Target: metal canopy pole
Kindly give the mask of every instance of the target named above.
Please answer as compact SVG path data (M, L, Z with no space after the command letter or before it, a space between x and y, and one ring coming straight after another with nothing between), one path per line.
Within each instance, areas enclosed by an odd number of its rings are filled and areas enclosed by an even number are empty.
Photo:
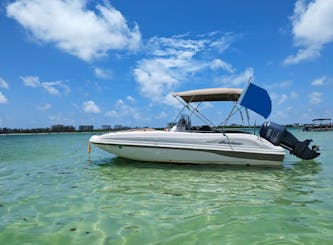
M177 116L176 119L180 116L184 109L186 108L193 114L194 114L204 122L211 126L216 127L214 123L213 123L198 110L200 103L195 107L190 104L192 100L191 99L188 103L184 102L177 97L175 98L184 106L183 108Z

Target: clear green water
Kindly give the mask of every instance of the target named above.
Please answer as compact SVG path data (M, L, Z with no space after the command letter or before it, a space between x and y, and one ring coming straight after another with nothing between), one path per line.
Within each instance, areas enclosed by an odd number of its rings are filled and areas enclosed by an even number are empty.
M283 168L268 169L248 167L236 168L221 166L207 166L143 163L120 159L94 148L89 161L87 153L88 134L31 135L25 136L0 136L0 244L245 244L333 244L333 132L314 133L294 131L297 136L314 138L320 146L322 154L316 161L301 161L287 154Z

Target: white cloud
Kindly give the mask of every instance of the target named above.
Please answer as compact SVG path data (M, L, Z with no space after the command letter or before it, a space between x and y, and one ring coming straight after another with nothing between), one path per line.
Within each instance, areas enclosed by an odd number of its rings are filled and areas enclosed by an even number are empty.
M242 72L237 74L227 75L229 76L224 76L219 79L221 83L225 84L229 86L239 86L248 82L249 79L254 77L254 71L252 67L250 67L248 68Z
M178 70L172 70L172 67L168 64L172 60L164 59L154 59L150 60L144 60L140 61L137 67L134 71L134 76L140 87L140 91L143 96L151 99L154 101L158 101L165 96L165 91L169 91L173 88L178 84L180 80L181 74L178 74Z
M75 120L74 119L65 117L62 113L60 113L56 115L52 115L48 116L48 118L51 122L51 124L58 124L71 125L75 124Z
M101 78L106 79L111 78L111 73L108 71L104 70L100 68L95 67L94 70L95 75L99 78Z
M0 104L4 104L8 102L8 100L5 96L5 94L4 96L0 90Z
M35 88L41 86L41 82L39 81L39 77L33 76L26 76L24 77L20 77L22 80L24 85L27 86Z
M272 89L275 88L284 88L284 89L291 86L292 85L292 81L290 80L282 80L284 81L273 83L267 84L266 88Z
M126 105L125 104L123 100L122 99L118 99L116 102L116 106L118 107L122 107Z
M115 108L105 113L105 116L109 117L118 118L132 118L138 121L141 120L141 121L147 119L141 114L140 109L139 109L129 105L122 100L123 99L119 99L116 101ZM132 102L129 100L133 99L131 96L127 96L126 100Z
M186 39L186 36L174 36L169 38L161 37L154 37L149 40L146 46L148 53L154 56L159 57L176 57L180 59L184 59L187 60L192 57L198 52L204 48L208 41L209 40L203 39L196 40L194 39Z
M41 85L45 90L51 94L55 95L59 95L61 94L60 90L61 90L66 94L68 94L70 92L70 88L66 85L62 83L64 82L58 81L54 81L56 82L42 82Z
M296 64L302 61L306 60L310 60L316 58L320 56L320 48L317 46L313 46L302 49L300 49L298 50L296 55L291 55L287 57L284 61L284 64L288 65L291 64Z
M210 64L212 70L222 69L230 73L233 73L234 71L234 69L231 64L226 63L226 62L220 59L215 59L211 62L211 66Z
M0 88L8 89L9 87L8 83L2 78L0 76Z
M136 24L132 29L128 27L127 22L121 13L105 1L103 5L97 4L94 9L88 8L86 0L51 0L47 1L43 0L34 0L30 1L24 0L18 0L7 5L7 15L17 21L39 41L54 44L60 49L83 60L88 61L101 56L105 56L109 50L135 50L140 46L141 38L141 34Z
M131 96L128 96L126 97L127 101L128 101L132 103L135 103L136 101L136 99L135 98Z
M7 89L9 88L9 86L7 82L2 78L0 76L0 88ZM0 90L0 104L4 104L8 102L8 100L2 92Z
M227 72L228 73L233 72L233 67L229 64L220 59L215 58L217 48L221 48L221 44L217 44L224 38L218 33L209 33L209 34L194 37L190 39L186 35L182 36L175 36L168 38L159 38L155 37L150 39L147 43L146 48L146 58L138 61L133 73L135 79L139 86L139 90L143 96L148 98L155 102L164 103L170 103L170 98L169 93L177 88L184 83L199 80L197 77L205 71L209 69L213 77L215 73Z
M294 91L292 91L288 94L283 94L274 92L270 92L270 96L273 101L273 104L280 105L284 103L288 100L292 99L296 99L300 96Z
M235 39L233 35L229 34L227 34L223 36L215 41L213 41L210 45L210 46L215 48L221 53L228 49L230 47L234 40Z
M282 94L277 104L280 105L284 103L288 98L289 97L285 94Z
M96 113L96 114L101 112L100 108L96 105L94 101L90 100L88 101L83 102L82 107L83 111L87 113Z
M110 117L119 118L120 117L119 113L115 110L109 110L111 111L107 111L105 114L105 116Z
M41 82L38 76L23 76L25 77L20 77L23 82L24 85L29 87L38 88L38 87L42 88L48 92L49 94L56 95L60 96L62 93L67 94L71 91L70 88L61 81L49 82Z
M312 81L311 84L313 86L322 86L324 85L327 78L324 76L319 78L318 78Z
M284 61L285 64L296 64L302 61L313 59L319 56L324 45L333 42L333 0L318 0L312 1L307 4L304 0L298 0L295 5L294 14L291 18L293 27L292 31L295 46L299 48L296 54L287 57Z
M178 109L182 108L182 104L180 103L179 102L172 94L174 93L172 92L168 93L163 99L163 102L168 105L171 106L175 107L176 108L180 108Z
M313 92L309 95L310 99L310 103L313 104L320 104L322 101L322 93L320 92Z
M283 119L288 118L289 118L291 113L292 113L293 109L293 107L289 106L290 107L283 108L282 112L281 110L274 111L272 117L276 118L280 120L283 118Z

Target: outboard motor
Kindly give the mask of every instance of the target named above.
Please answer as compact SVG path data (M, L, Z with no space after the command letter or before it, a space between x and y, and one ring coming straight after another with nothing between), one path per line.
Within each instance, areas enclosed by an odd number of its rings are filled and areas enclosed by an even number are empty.
M302 142L301 142L292 134L285 128L287 127L271 122L265 122L260 129L259 133L261 137L266 139L274 145L279 145L286 149L290 151L290 154L293 154L302 159L306 160L313 159L319 156L321 154L318 152L319 147L315 145L312 146L312 149L309 148L309 144L313 141L308 139Z

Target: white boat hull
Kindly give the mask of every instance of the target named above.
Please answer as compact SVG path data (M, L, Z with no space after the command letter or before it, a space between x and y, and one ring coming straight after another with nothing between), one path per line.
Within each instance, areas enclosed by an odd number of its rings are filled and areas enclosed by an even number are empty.
M278 166L282 164L285 153L281 147L273 145L264 139L254 135L249 134L233 133L226 134L218 133L200 133L155 131L141 132L134 131L130 132L125 132L111 133L103 135L92 136L89 141L103 150L124 158L142 161L157 162L204 164L220 164Z

